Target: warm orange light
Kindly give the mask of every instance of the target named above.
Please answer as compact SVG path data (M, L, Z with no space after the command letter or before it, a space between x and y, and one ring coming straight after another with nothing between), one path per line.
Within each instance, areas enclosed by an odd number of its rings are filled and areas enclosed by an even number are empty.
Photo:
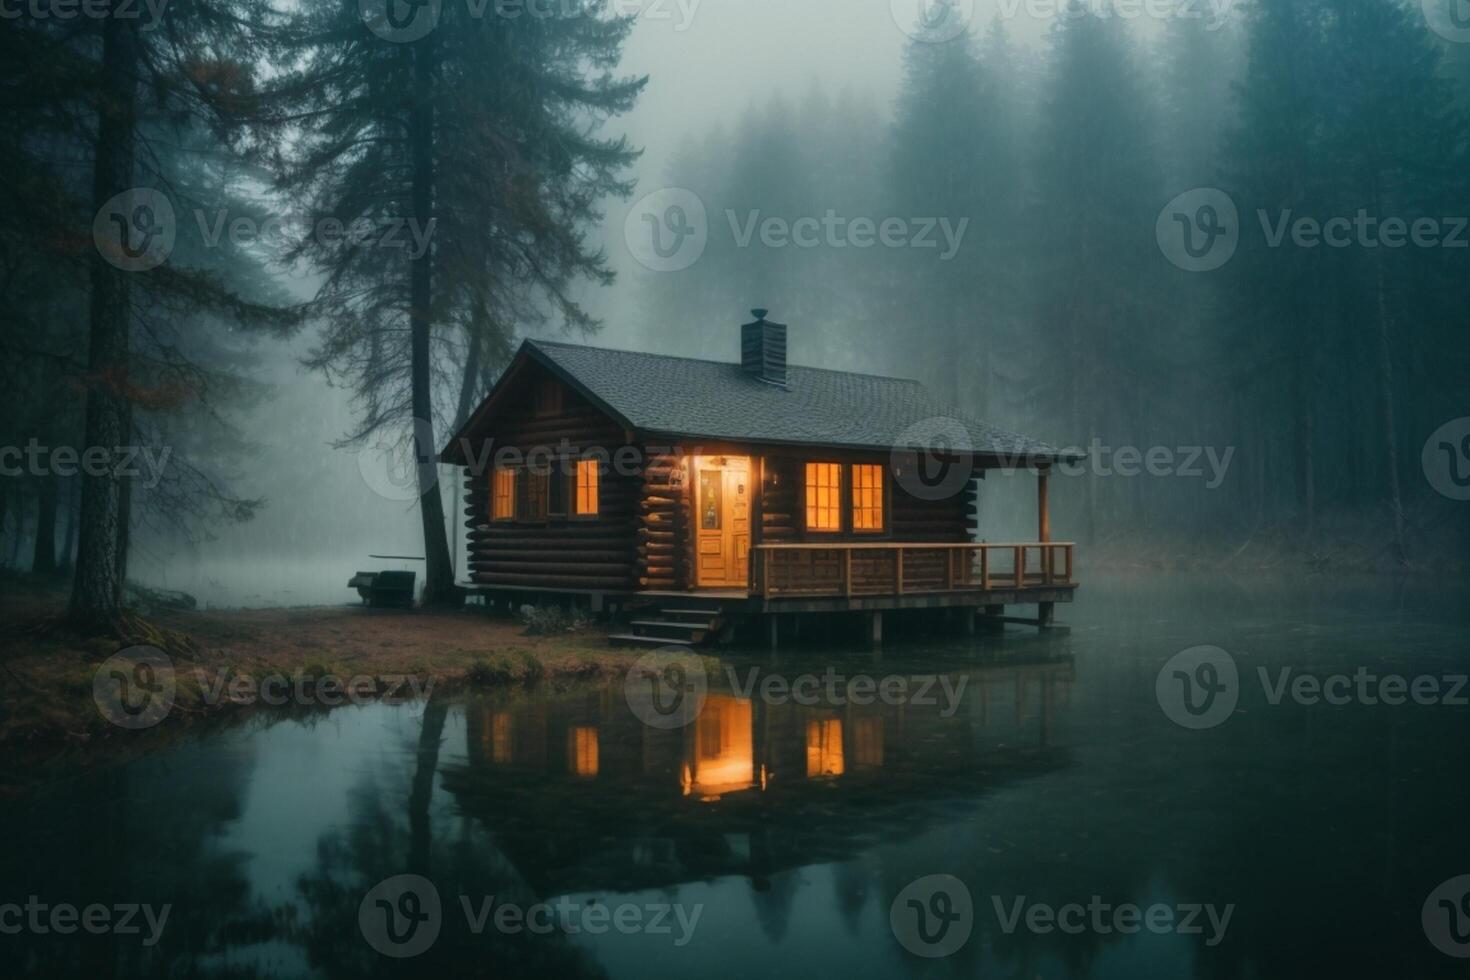
M753 711L751 702L724 695L710 695L696 721L691 750L691 780L687 791L712 799L722 794L750 788L755 784L753 744Z
M515 472L507 468L495 468L493 475L492 506L492 520L509 520L514 518L515 484Z
M569 767L574 775L582 777L595 777L599 770L599 742L597 728L590 726L574 726L569 730L568 741L568 751Z
M808 462L805 467L806 483L806 526L808 530L832 532L841 530L841 465L836 463Z
M852 493L853 531L882 532L884 525L883 480L883 466L874 464L854 464L852 468Z
M842 741L842 724L840 719L811 720L807 726L807 774L808 778L841 775L845 772L845 764Z
M599 499L600 469L597 459L578 460L576 475L576 515L581 516L596 516L599 512Z

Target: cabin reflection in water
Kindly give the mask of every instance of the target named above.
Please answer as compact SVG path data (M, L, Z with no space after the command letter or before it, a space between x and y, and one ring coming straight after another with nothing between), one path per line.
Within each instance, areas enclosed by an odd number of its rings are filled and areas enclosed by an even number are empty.
M757 785L754 750L752 702L725 695L710 695L696 721L685 729L692 744L686 750L686 764L682 767L680 781L684 795L695 795L706 801L715 801L725 794L749 789Z
M639 722L621 696L621 686L519 704L472 702L466 706L466 757L442 768L443 783L464 815L484 821L528 880L547 894L578 888L651 887L718 874L764 875L816 859L851 856L883 825L900 838L1005 783L1069 766L1070 751L1053 743L1058 712L1066 708L1074 672L1070 660L1033 666L977 669L949 676L951 690L966 679L959 704L803 706L744 699L727 692L711 692L695 721L679 730L654 729ZM600 833L587 836L585 820L594 813Z

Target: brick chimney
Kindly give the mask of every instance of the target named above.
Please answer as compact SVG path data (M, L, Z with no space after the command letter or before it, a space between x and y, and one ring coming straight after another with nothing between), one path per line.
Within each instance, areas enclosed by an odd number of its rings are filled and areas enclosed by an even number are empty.
M787 326L766 321L767 309L753 309L752 313L756 318L755 322L742 325L741 334L741 367L748 373L766 383L782 387L787 387Z

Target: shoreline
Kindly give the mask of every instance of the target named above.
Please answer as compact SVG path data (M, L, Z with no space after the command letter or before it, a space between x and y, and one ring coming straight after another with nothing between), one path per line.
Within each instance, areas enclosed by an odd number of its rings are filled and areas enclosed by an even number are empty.
M6 575L6 594L0 598L0 631L6 649L0 659L0 741L9 756L7 768L24 768L25 758L132 740L146 741L153 730L187 729L217 718L308 703L311 710L406 694L612 679L623 675L637 656L608 647L604 628L592 623L574 632L529 636L523 623L478 609L430 610L371 609L354 605L230 610L149 609L145 624L175 640L144 676L157 686L157 667L166 672L171 689L165 716L110 722L93 691L100 665L131 644L116 637L82 637L45 623L65 608L65 595L47 583Z

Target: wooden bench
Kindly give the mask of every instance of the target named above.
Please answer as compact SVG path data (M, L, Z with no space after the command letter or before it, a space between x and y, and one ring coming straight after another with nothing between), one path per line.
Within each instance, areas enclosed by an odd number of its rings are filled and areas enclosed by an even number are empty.
M412 607L415 596L416 573L409 571L391 571L371 572L359 571L348 581L348 587L355 588L366 605L374 606Z

